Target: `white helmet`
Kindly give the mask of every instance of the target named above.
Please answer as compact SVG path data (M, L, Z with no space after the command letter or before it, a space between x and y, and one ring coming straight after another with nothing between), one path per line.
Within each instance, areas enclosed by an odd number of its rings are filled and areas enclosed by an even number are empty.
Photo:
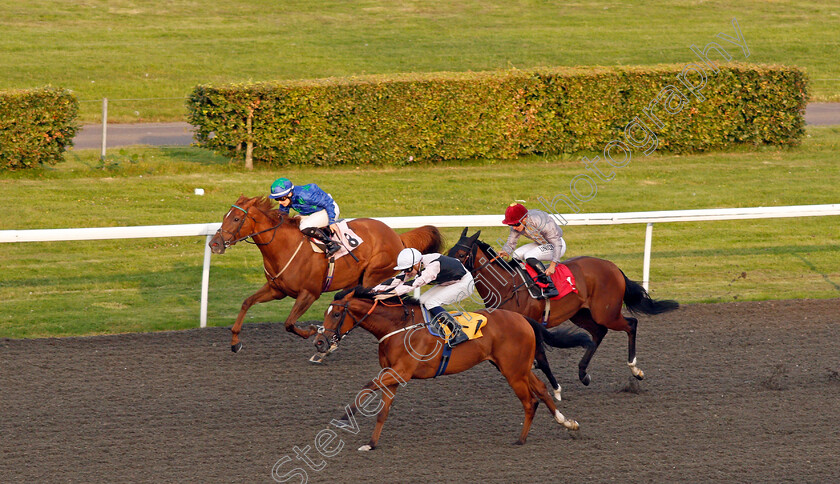
M397 260L397 264L394 268L394 270L404 270L409 268L420 262L422 255L417 249L411 248L404 248L398 255Z

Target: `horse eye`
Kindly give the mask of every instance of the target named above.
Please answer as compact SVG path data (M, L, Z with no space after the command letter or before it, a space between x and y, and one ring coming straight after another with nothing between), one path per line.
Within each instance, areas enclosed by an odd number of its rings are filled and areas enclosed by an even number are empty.
M337 318L338 318L338 314L337 313L333 313L332 316L334 319Z
M234 221L237 221L237 223L240 219L238 217L234 217Z

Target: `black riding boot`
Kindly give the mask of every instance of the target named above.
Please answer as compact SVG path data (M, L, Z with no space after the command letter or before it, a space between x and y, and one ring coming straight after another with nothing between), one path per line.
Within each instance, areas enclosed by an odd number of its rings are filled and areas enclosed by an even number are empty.
M338 251L341 247L337 242L331 240L330 235L329 228L310 227L300 230L303 234L320 242L325 246L325 255L328 257Z
M536 299L544 299L542 290L535 282L527 271L523 263L519 259L511 259L513 266L520 274L525 283L530 296Z
M469 338L463 333L461 325L457 322L451 314L439 306L429 310L433 321L436 322L442 326L447 326L451 332L450 337L446 340L446 344L450 347L452 347L463 342L468 341Z
M548 287L542 288L542 298L547 299L553 297L555 297L560 293L549 276L545 274L545 267L543 263L535 258L528 258L526 261L528 265L532 267L537 273L536 281L542 284L547 284Z

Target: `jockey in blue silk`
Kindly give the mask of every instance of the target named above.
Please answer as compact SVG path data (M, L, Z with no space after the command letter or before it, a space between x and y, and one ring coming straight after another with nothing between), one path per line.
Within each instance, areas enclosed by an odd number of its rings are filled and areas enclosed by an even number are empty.
M296 186L287 178L279 178L272 184L269 197L279 202L278 210L287 216L292 208L300 215L300 230L304 235L322 242L326 247L326 255L330 256L341 248L339 244L331 239L329 226L335 223L339 216L340 210L332 196L324 191L315 184Z

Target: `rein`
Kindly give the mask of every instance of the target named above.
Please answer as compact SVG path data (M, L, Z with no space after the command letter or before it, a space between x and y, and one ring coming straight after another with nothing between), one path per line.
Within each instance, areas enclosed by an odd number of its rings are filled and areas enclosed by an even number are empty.
M320 326L317 332L322 334L328 332L334 333L330 341L336 344L354 329L358 327L366 318L372 314L377 305L381 302L383 306L391 307L406 306L403 304L398 304L390 305L377 299L365 315L358 320L350 312L350 316L353 320L354 324L350 329L341 334L341 328L349 311L349 301L343 304L339 304L334 302L329 305L344 308L338 324L335 330L330 329ZM391 336L425 325L424 323L419 323L390 332L378 340L379 344ZM409 312L406 308L404 319L408 318Z
M349 301L341 305L334 302L329 305L334 306L342 307L344 310L337 326L335 330L329 329L322 326L318 327L318 333L324 334L328 331L334 334L331 339L333 343L338 343L354 329L358 327L374 310L380 301L375 299L374 303L365 315L361 318L357 320L351 313L350 316L354 323L350 329L343 333L341 333L341 328L347 315L349 312Z
M476 272L490 265L500 259L501 256L497 254L495 257L491 258L486 262L475 268L475 261L478 249L478 245L467 246L459 242L453 247L460 247L465 249L468 251L469 255L466 260L464 265L470 270L471 275L475 275ZM496 308L500 307L505 303L513 299L517 296L517 292L522 288L527 286L527 284L523 278L523 283L514 286L510 296L496 304ZM474 267L471 269L468 267Z

